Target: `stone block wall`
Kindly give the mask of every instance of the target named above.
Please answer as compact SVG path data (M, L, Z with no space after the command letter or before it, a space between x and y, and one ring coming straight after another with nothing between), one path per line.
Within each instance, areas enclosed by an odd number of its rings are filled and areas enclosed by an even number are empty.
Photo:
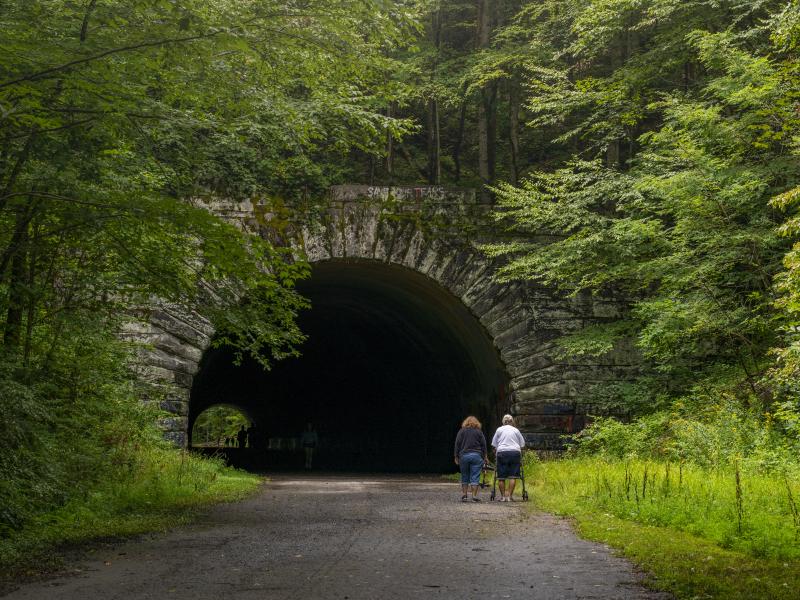
M306 215L278 215L269 203L216 200L205 204L210 211L246 230L293 247L297 255L313 263L326 260L370 260L403 266L431 278L467 307L491 339L507 371L513 394L511 408L531 445L541 449L559 448L564 434L579 430L586 422L588 390L598 382L628 378L635 369L635 355L623 351L592 361L565 361L557 359L553 340L595 322L616 318L620 310L619 302L590 298L568 298L540 285L521 282L500 284L492 277L499 265L477 250L474 235L485 227L485 217L491 207L481 203L474 190L449 189L436 186L396 187L336 186L313 220ZM173 415L162 423L168 436L181 445L186 445L189 392L201 358L214 335L213 326L188 308L160 304L142 313L144 324L133 326L129 334L149 344L142 357L141 377L152 389L151 396ZM276 237L274 223L280 217L282 234Z

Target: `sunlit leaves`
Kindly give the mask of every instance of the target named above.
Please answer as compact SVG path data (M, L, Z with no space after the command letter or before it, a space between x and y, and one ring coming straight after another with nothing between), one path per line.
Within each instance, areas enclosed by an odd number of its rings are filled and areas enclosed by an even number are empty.
M508 225L511 242L489 246L488 252L509 257L500 277L538 280L569 293L621 294L631 301L631 310L618 327L635 337L638 349L660 376L649 381L674 393L719 365L731 366L753 392L764 373L770 346L781 344L781 330L793 336L800 258L779 235L795 235L800 230L795 215L785 222L769 205L794 211L800 174L796 140L800 132L797 66L772 43L789 44L792 17L784 2L689 3L654 0L611 2L586 0L555 3L569 15L573 37L561 39L560 52L528 60L530 127L542 132L558 128L550 143L572 151L571 164L551 172L535 172L518 187L499 185L497 220ZM576 356L610 351L614 336L603 326L565 338L562 348ZM624 140L624 156L609 154L616 141ZM586 155L603 157L595 163L578 160ZM776 306L776 280L783 295ZM784 360L794 355L781 349Z
M0 412L15 422L0 442L0 533L37 510L61 503L131 454L125 450L143 436L153 443L155 416L141 412L141 391L133 388L130 349L116 338L129 326L133 315L147 316L154 303L166 303L218 332L217 343L227 343L266 366L295 352L303 337L294 320L305 302L294 290L294 282L307 274L307 267L263 237L251 235L211 214L208 199L309 201L341 176L342 157L355 147L377 153L389 131L397 136L410 129L407 122L386 117L384 108L398 91L388 81L389 55L416 31L415 3L380 0L192 0L177 2L170 0L13 0L0 4L0 331L5 339L0 358ZM159 389L147 391L150 401L160 400Z

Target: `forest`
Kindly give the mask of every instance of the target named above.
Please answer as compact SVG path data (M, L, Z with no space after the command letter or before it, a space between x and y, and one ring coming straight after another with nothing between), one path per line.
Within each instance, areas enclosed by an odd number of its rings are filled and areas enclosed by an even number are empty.
M244 495L257 478L179 452L160 440L153 389L143 390L130 365L138 349L125 336L126 325L153 297L202 308L224 343L268 366L297 352L303 336L294 319L307 303L293 288L308 268L262 238L248 235L205 211L202 200L218 196L240 199L267 197L293 208L314 205L334 183L429 184L476 188L492 209L494 238L480 247L503 262L501 281L535 281L567 294L624 298L625 316L558 339L558 354L566 361L607 354L619 344L633 342L643 362L638 377L597 386L592 393L600 412L562 461L531 461L533 498L544 508L576 517L587 535L619 545L679 597L789 598L800 577L800 183L800 1L777 0L5 0L0 9L0 563L18 565L24 556L65 540L140 531L184 518L172 509L155 515L152 505L183 508ZM756 583L720 568L710 576L684 551L694 543L701 554L747 564ZM653 551L632 542L649 525L676 532L674 546ZM554 240L545 246L530 240L544 234Z

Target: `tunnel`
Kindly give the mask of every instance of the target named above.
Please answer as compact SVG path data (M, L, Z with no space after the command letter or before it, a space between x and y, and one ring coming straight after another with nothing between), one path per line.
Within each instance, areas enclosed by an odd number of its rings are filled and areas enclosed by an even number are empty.
M236 366L232 350L224 347L207 349L193 383L190 400L189 431L198 415L216 403L237 406L253 419L260 441L239 454L239 465L257 469L298 468L303 464L298 439L309 422L320 438L314 459L314 469L383 472L441 472L453 469L453 442L461 422L468 413L477 416L489 437L507 407L508 377L491 338L462 302L432 279L408 268L376 261L339 259L313 263L310 277L297 287L312 306L300 314L297 321L307 338L300 348L301 356L280 361L267 371L248 358Z

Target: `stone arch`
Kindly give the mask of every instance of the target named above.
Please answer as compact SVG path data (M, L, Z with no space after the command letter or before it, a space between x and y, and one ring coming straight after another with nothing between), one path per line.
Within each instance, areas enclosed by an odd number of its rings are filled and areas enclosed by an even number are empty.
M245 229L271 238L273 242L290 245L311 264L334 260L365 260L404 267L432 280L461 302L485 331L495 348L510 379L509 408L531 444L542 449L560 446L561 435L581 429L588 406L585 401L586 392L595 382L616 378L633 368L631 359L618 353L594 362L567 362L554 359L553 339L593 322L618 317L619 304L594 298L566 298L545 287L528 283L497 283L493 276L498 265L481 253L468 239L489 208L477 201L474 191L447 189L433 186L390 188L363 186L335 186L317 219L303 223L303 216L288 219L288 226L280 227L282 237L275 237L275 221L283 218L266 203L215 200L209 207L213 212ZM184 445L188 423L189 393L201 359L210 344L214 328L196 314L174 306L160 305L144 314L146 322L137 326L135 334L152 346L142 357L142 378L161 392L161 405L175 415L162 421L168 437Z

